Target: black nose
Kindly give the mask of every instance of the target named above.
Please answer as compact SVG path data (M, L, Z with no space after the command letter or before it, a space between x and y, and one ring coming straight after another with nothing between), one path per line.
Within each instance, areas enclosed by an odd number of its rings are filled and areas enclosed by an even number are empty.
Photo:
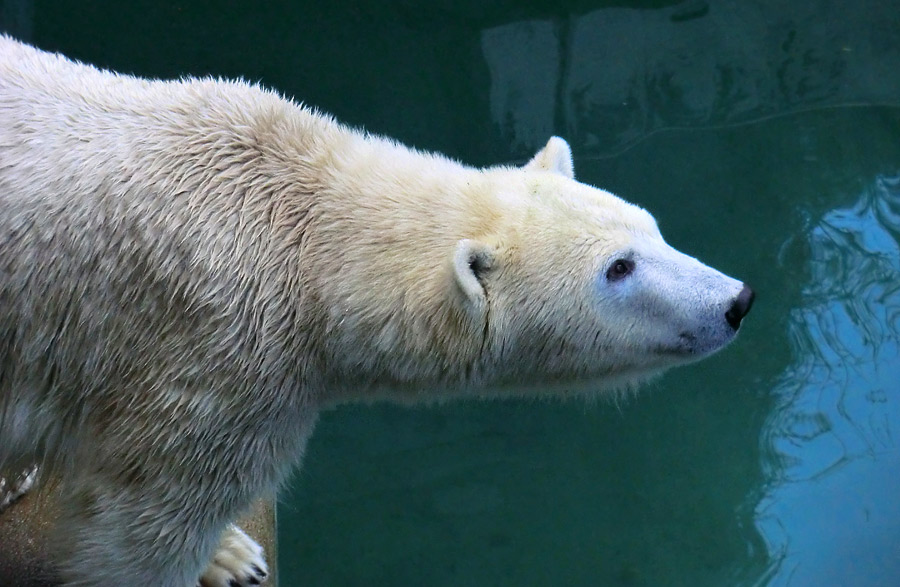
M733 303L730 309L726 312L725 317L730 326L735 330L737 330L742 320L750 310L754 300L755 295L751 288L745 284Z

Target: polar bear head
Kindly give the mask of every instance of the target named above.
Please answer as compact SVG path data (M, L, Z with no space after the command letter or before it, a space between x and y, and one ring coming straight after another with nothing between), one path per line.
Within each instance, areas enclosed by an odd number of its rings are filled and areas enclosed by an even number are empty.
M754 299L752 289L666 244L651 214L609 193L575 181L570 149L564 140L554 137L523 169L493 168L482 171L487 185L478 186L480 203L497 221L482 236L458 240L453 258L453 276L469 315L486 329L481 366L486 379L515 388L553 380L574 393L582 382L629 386L676 365L692 362L721 349L734 338Z

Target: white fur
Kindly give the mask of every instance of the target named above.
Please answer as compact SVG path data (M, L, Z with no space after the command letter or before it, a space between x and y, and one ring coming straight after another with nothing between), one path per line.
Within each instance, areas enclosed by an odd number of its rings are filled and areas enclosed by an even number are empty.
M532 170L546 171L558 174L570 179L574 179L574 168L573 159L570 147L566 141L559 137L552 137L548 142L544 149L537 153L525 167L525 169Z
M459 395L489 396L594 394L638 381L721 348L735 335L724 320L741 284L667 247L649 213L606 192L574 181L571 154L564 140L555 137L526 167L476 169L352 130L260 87L220 80L148 81L96 70L0 37L0 441L0 463L40 458L65 478L58 561L65 580L78 585L194 585L206 567L208 583L239 575L259 560L255 549L232 546L230 522L256 497L275 488L300 458L320 409L342 402L363 400L436 401ZM618 257L635 262L634 274L613 283L605 275Z

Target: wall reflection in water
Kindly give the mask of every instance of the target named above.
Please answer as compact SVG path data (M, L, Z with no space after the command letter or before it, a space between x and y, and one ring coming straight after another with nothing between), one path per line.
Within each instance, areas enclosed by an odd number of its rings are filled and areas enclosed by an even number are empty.
M490 114L509 145L532 148L540 144L549 133L561 133L579 146L578 153L614 154L659 130L739 123L811 108L864 103L893 103L900 92L900 78L895 73L900 47L896 42L900 13L895 1L863 0L847 11L834 0L798 2L725 0L713 3L694 0L654 9L623 6L565 15L562 10L551 18L515 22L486 29L481 36L482 50L490 72ZM840 18L828 17L839 10Z
M831 210L810 232L810 280L804 291L805 304L790 315L790 330L796 359L776 388L780 403L763 431L771 484L758 510L758 526L775 561L773 585L875 585L900 576L900 502L897 498L900 476L900 276L900 177L878 177L852 207Z

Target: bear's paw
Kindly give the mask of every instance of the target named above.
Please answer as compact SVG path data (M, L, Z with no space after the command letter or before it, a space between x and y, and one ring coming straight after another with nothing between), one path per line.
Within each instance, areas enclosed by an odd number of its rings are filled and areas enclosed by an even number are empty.
M199 582L199 587L247 587L264 583L268 576L268 571L263 555L263 548L235 525L229 525L223 534L221 541L211 563L204 573Z

